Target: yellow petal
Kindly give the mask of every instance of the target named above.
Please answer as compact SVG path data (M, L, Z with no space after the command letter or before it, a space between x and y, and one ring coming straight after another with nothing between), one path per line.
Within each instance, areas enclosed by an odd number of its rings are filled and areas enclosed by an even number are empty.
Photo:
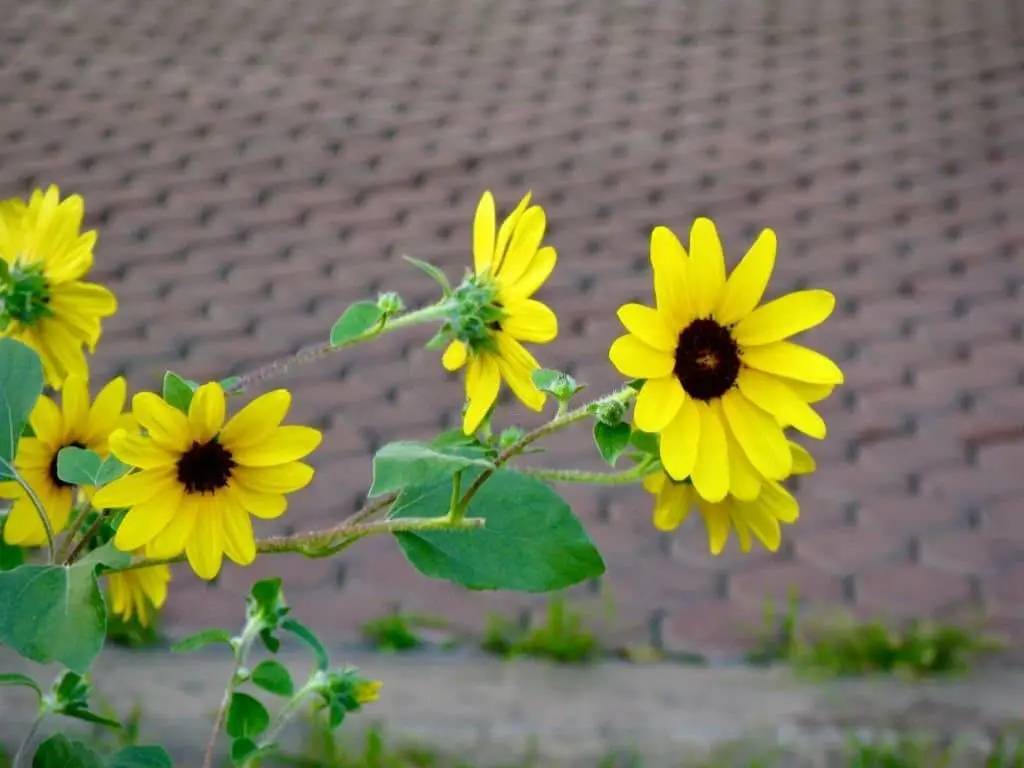
M291 402L291 395L287 390L278 389L260 396L248 404L230 419L224 427L219 438L223 445L231 445L234 450L260 443L279 426L287 413Z
M238 466L232 469L232 476L239 484L247 489L258 493L279 494L291 493L307 486L313 478L314 470L311 466L298 462L288 464L259 468Z
M781 424L790 425L814 439L825 439L827 427L823 419L780 378L749 368L742 368L738 381L740 392L749 400L763 410L773 415Z
M232 459L240 465L254 467L263 467L284 464L304 458L319 446L322 440L321 432L313 428L302 426L280 426L263 443L231 451Z
M195 573L201 578L207 580L213 579L221 569L224 551L224 530L221 512L215 505L204 499L204 505L200 507L195 528L186 546L186 555L189 563Z
M725 427L729 464L729 472L730 494L740 500L747 501L756 499L760 492L762 487L761 477L751 463L729 427L722 408L721 401L714 401L711 406Z
M122 416L127 395L127 386L125 378L120 376L111 380L100 390L92 404L88 417L88 428L85 441L89 443L101 442L115 430L118 421Z
M556 250L550 246L545 246L537 251L522 277L513 284L501 286L501 297L506 303L529 298L545 283L554 270L557 260Z
M816 462L811 454L803 446L791 441L789 443L793 459L792 474L797 475L809 474L815 471L816 467Z
M764 507L756 502L737 505L734 506L735 512L769 551L776 552L781 544L781 530L778 519Z
M114 314L117 309L117 300L113 293L105 287L97 284L76 281L61 283L52 287L52 298L57 304L53 311L59 313L61 309L73 308L76 313L87 316L100 317L107 317Z
M662 487L655 502L653 521L655 528L662 531L671 531L680 526L688 515L693 503L692 489L688 484L676 483L666 481Z
M669 326L664 315L658 310L636 303L630 303L619 308L617 315L626 330L647 345L660 351L674 353L678 343L678 335Z
M36 438L22 437L19 442L15 464L21 470L35 469L47 474L57 451ZM12 483L12 487L20 494L22 488L16 483Z
M530 353L517 341L507 334L499 333L496 337L498 352L497 362L500 375L508 384L514 395L530 409L536 411L542 410L545 402L545 396L532 381L532 372L539 369L539 365Z
M15 501L8 514L3 529L3 538L5 543L14 546L40 546L46 544L46 533L35 505L27 495L22 495Z
M491 266L494 256L496 218L494 197L489 190L483 193L476 210L473 227L473 253L475 274L481 275Z
M143 428L147 430L149 437L163 447L171 451L183 451L189 447L193 441L189 426L189 420L182 412L167 403L154 393L144 392L134 396L132 403L133 413Z
M823 322L831 315L836 303L834 295L824 290L806 290L788 294L772 301L756 309L737 324L732 332L737 343L744 347L763 345L782 340L816 326Z
M264 493L251 490L240 485L233 480L228 487L229 493L235 496L238 501L247 512L253 516L263 519L276 519L284 513L287 507L287 501L285 495L278 493Z
M130 552L146 545L160 534L177 514L178 505L175 498L161 495L142 503L135 504L123 518L115 534L114 543L119 550Z
M784 378L785 383L791 389L802 399L809 404L813 404L822 401L832 394L836 385L828 384L812 384L788 378Z
M531 193L527 192L510 215L505 219L499 229L495 245L494 256L490 269L492 275L496 275L500 270L510 241L530 203Z
M149 542L146 548L147 556L155 558L166 558L175 557L184 552L188 541L195 529L199 506L199 497L185 494L181 494L176 513L170 521L156 537Z
M36 438L52 450L58 450L63 444L63 419L60 409L52 399L44 395L38 400L31 414L29 421Z
M476 431L497 399L501 381L501 377L497 360L490 354L471 357L467 366L466 381L466 390L468 405L463 417L463 429L465 434L470 435Z
M687 280L688 258L685 250L673 232L664 226L658 226L652 231L650 247L650 257L653 273L655 298L658 309L673 327L681 329L690 323L694 317L694 311L687 289Z
M797 501L785 488L775 481L768 481L764 486L762 493L757 502L773 516L781 522L789 524L794 523L799 519L799 507Z
M738 517L733 514L730 517L731 524L737 535L739 542L742 553L749 553L752 548L752 541L751 530L742 517ZM735 512L735 505L733 508Z
M87 380L80 375L72 374L67 377L61 394L62 406L62 414L65 440L72 434L83 434L86 430L90 407L90 400Z
M179 487L175 467L145 470L124 476L97 491L92 500L92 505L99 509L122 508L144 503L155 497L170 494Z
M558 323L556 315L547 305L532 299L528 299L508 304L504 307L506 315L501 322L501 327L503 331L518 340L527 342L542 343L550 342L557 336L558 328Z
M248 514L238 503L225 504L222 511L224 530L224 538L225 552L232 561L243 566L251 564L254 560L256 554L255 539L251 520Z
M732 389L722 399L722 409L732 433L755 469L761 474L771 479L782 479L789 475L792 467L792 455L785 437L781 428L772 416L748 400L740 391Z
M686 395L676 416L663 430L660 441L660 458L667 473L675 480L682 481L691 475L697 458L697 449L699 444L701 423L696 401Z
M696 317L709 318L718 305L725 285L725 266L723 250L716 228L712 221L703 217L695 220L692 226L690 236L690 261L688 273L690 296L693 303Z
M812 384L826 384L837 385L843 382L843 373L834 362L825 356L811 349L786 341L781 341L767 345L743 349L743 363L758 370Z
M220 384L215 381L201 386L195 392L190 404L188 417L193 439L200 443L206 443L219 433L223 426L226 412L226 398Z
M466 362L468 354L466 345L462 342L454 339L448 346L442 356L442 364L445 369L449 371L455 371L461 368Z
M152 440L120 429L113 433L109 439L110 450L117 459L130 466L142 469L153 469L174 465L179 458L179 454L165 449Z
M741 261L729 276L720 302L715 313L715 319L723 325L729 326L741 320L754 310L762 299L775 265L777 242L775 233L770 229L764 229Z
M654 379L647 379L637 397L634 413L634 421L637 428L645 432L654 433L660 432L675 418L683 404L686 394L675 375Z
M657 495L668 480L667 476L664 472L658 471L644 476L641 482L645 490L652 494Z
M712 555L720 555L728 540L731 528L730 508L728 504L720 503L712 503L705 501L697 501L707 529L709 544L709 549Z
M615 340L609 349L609 358L614 367L624 376L647 379L660 378L670 375L674 368L674 355L651 347L632 334L627 334Z
M537 205L526 210L514 231L508 250L503 259L497 273L502 285L513 285L522 278L537 252L546 230L546 216L544 210Z
M708 502L719 502L725 498L729 489L729 461L724 426L716 415L706 403L696 401L700 420L699 437L696 460L691 475L693 485L697 493Z

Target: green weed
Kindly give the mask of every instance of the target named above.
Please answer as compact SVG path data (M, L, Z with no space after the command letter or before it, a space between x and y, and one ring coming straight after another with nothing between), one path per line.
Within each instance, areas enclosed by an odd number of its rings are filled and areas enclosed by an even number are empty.
M396 609L392 613L365 623L361 629L362 638L380 652L405 652L422 647L426 642L420 631L426 629L440 629L447 626L443 619L427 615L403 612Z
M549 601L546 619L542 625L535 627L522 627L500 616L492 615L489 619L481 645L484 651L505 657L524 656L549 659L561 663L586 663L594 660L600 651L597 636L585 626L582 614L569 610L563 597L555 597Z

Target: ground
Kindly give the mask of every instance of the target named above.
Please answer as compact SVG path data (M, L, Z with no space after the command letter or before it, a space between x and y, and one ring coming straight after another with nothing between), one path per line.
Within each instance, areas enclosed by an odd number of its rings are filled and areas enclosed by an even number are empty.
M121 298L92 368L95 380L126 372L133 390L153 388L167 366L192 379L229 376L319 340L349 302L397 289L412 306L432 299L433 286L399 258L406 253L438 263L456 279L469 262L471 216L480 192L491 188L506 211L529 189L547 210L561 261L543 296L561 315L561 337L541 355L548 367L568 368L598 392L618 383L606 349L620 330L613 310L624 301L650 299L647 241L652 226L665 223L684 236L696 215L715 217L732 264L765 225L779 232L780 256L772 293L816 285L836 292L838 311L809 341L841 362L848 382L823 408L831 433L813 449L821 469L799 485L802 517L778 554L708 556L702 531L690 526L668 537L653 531L648 498L639 488L567 492L607 560L618 638L726 654L747 645L766 597L784 598L794 586L806 601L869 616L985 618L992 627L1024 636L1024 344L1024 220L1018 214L1024 155L1024 20L1014 3L967 4L948 0L687 0L352 0L250 0L75 3L1 1L0 60L0 195L15 195L52 182L86 197L89 224L101 230L95 271ZM295 394L294 419L325 429L315 487L299 495L275 531L309 529L349 514L367 489L371 450L390 439L424 437L458 422L462 389L421 346L427 335L410 332L311 365L286 382ZM177 568L166 617L174 634L241 616L241 598L254 578L284 571L294 609L330 636L345 637L393 603L446 616L460 628L479 629L488 610L509 614L543 605L530 596L472 594L421 578L384 539L362 543L337 561L265 560L248 570L229 567L214 587ZM588 434L582 430L552 442L550 461L560 466L597 466ZM602 585L591 585L580 598L598 605Z

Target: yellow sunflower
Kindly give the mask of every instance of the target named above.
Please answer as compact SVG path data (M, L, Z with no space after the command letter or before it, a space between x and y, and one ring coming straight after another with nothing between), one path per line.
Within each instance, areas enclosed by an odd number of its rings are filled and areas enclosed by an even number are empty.
M103 387L91 404L86 379L75 373L67 377L62 393L60 406L47 396L41 396L30 417L30 424L35 436L21 438L14 465L43 505L55 534L62 531L67 525L75 499L75 487L61 480L57 474L57 458L61 449L73 446L90 450L105 458L109 455L108 438L115 429L131 427L131 415L122 413L126 397L126 383L123 377L115 378ZM0 482L0 498L13 499L14 502L3 530L5 542L12 545L39 546L46 543L45 530L32 501L17 482ZM82 488L88 495L92 488Z
M144 546L147 556L165 558L185 553L193 570L203 579L213 579L220 570L224 555L242 566L254 562L255 540L250 516L268 520L279 517L287 507L285 495L309 485L315 470L301 461L321 443L321 432L310 427L281 425L292 401L287 390L276 390L258 397L225 423L226 397L219 383L209 383L197 388L186 415L153 393L141 393L132 398L133 415L147 432L145 437L119 430L110 437L110 450L122 462L138 469L97 491L92 502L98 508L130 508L118 527L114 540L116 548L130 552Z
M83 344L92 354L101 335L101 319L113 315L117 308L116 298L107 288L81 280L92 267L96 231L80 232L84 209L83 199L75 194L61 201L58 187L52 185L45 191L35 190L27 204L18 198L0 202L0 335L14 338L33 348L41 357L47 384L59 390L69 374L88 376Z
M520 342L547 343L556 337L558 328L556 315L548 306L532 298L553 271L558 256L552 246L541 247L546 227L546 215L540 206L530 205L531 194L527 193L497 231L494 196L487 190L478 204L473 227L474 274L456 293L456 299L470 306L472 316L452 330L455 337L443 354L442 363L449 372L467 366L465 385L468 403L463 420L463 430L468 435L476 431L496 401L502 378L525 405L535 411L542 409L546 397L532 382L532 373L541 366Z
M765 229L727 279L723 251L714 223L702 217L691 227L689 256L671 230L660 226L652 232L651 250L656 308L635 304L622 305L617 314L628 332L613 343L608 356L621 374L645 380L634 409L634 422L640 430L659 434L662 465L675 480L690 479L699 495L712 502L722 501L751 471L771 480L782 480L792 472L792 456L782 429L787 424L813 438L824 438L827 425L808 404L825 396L844 379L841 371L828 357L787 339L824 321L834 309L835 297L825 290L806 290L789 294L758 307L775 263L776 241L773 231Z
M108 586L109 605L111 612L127 622L136 617L141 626L148 627L154 611L160 609L166 600L171 574L170 568L166 565L157 565L148 567L110 573L106 574ZM141 555L145 552L140 550L135 553Z
M709 502L700 496L689 481L676 482L663 470L644 477L643 484L646 490L655 496L653 523L661 531L672 531L685 520L693 506L697 505L706 526L711 554L717 555L722 552L732 529L736 531L742 552L750 552L753 534L769 551L777 551L781 542L781 523L793 523L799 518L799 507L794 497L778 482L770 480L764 482L756 496L741 498L731 494L720 502ZM792 460L792 474L805 474L814 471L815 461L805 449L794 443L789 443Z

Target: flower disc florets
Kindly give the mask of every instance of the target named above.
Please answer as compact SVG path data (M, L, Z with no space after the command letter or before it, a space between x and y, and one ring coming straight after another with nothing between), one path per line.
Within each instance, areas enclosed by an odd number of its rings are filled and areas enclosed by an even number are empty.
M50 293L49 286L40 264L21 265L16 260L14 265L0 273L0 329L6 328L13 320L25 325L32 325L40 319L54 314L50 306ZM3 266L7 266L4 262L0 262Z
M448 321L452 337L466 345L475 352L484 351L493 351L495 345L493 336L501 329L501 322L505 316L504 310L497 301L498 289L496 284L485 275L469 275L453 294L453 309Z

